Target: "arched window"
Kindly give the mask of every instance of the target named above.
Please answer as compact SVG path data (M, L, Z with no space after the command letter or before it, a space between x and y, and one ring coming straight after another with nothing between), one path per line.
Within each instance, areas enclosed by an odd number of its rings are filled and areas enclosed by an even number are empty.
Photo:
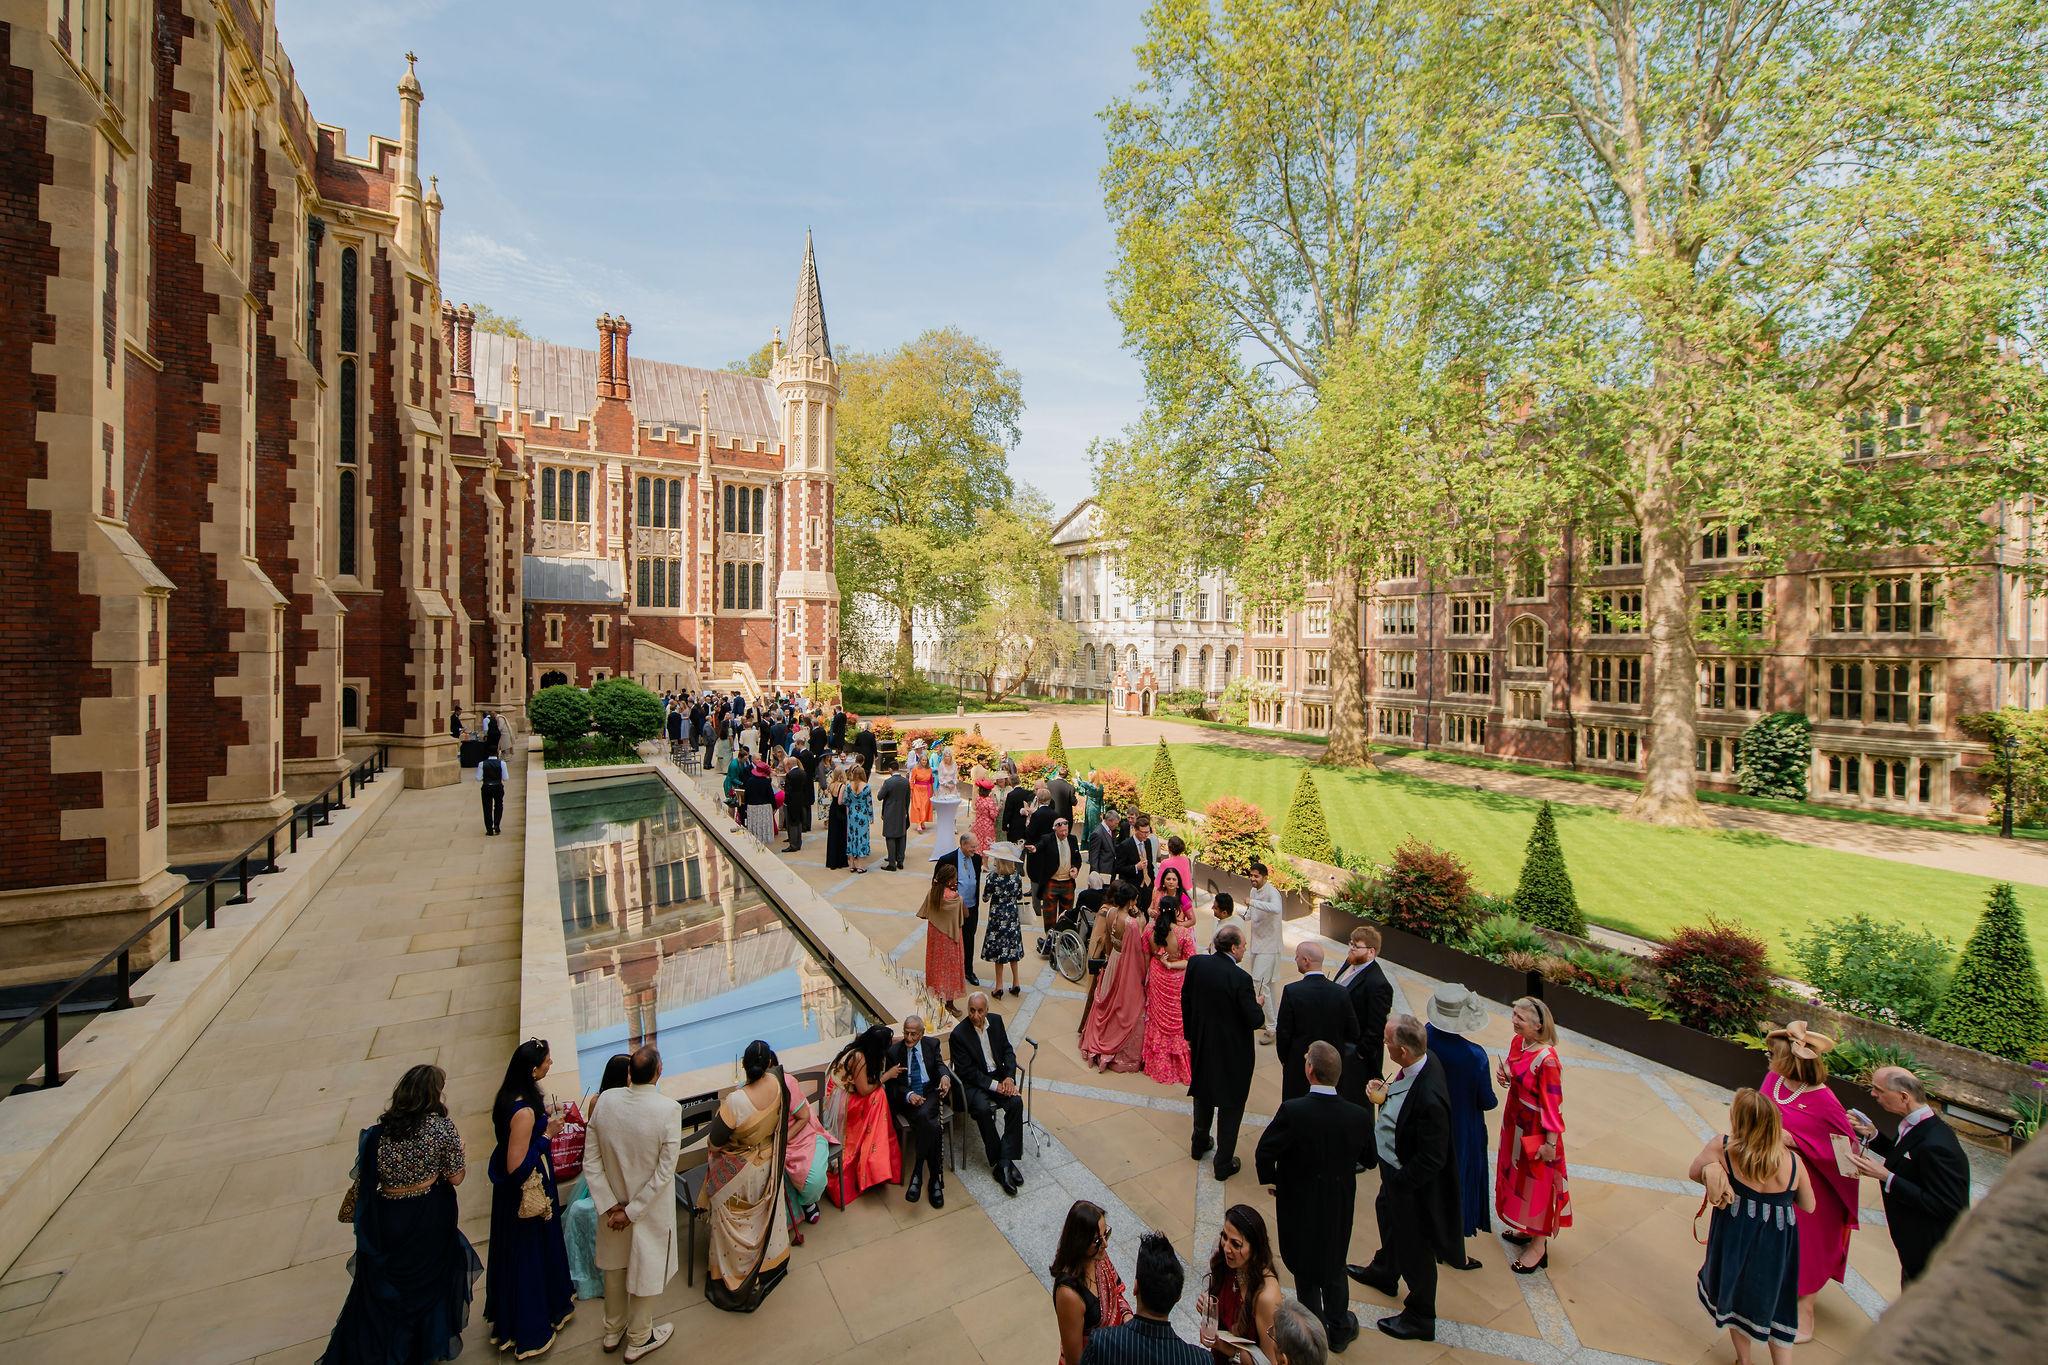
M1511 628L1511 651L1510 666L1515 669L1540 670L1545 666L1547 655L1547 628L1542 620L1533 616L1523 616L1516 619Z
M566 685L568 680L565 674L558 670L550 670L541 676L540 685L543 689L548 687Z
M341 724L345 730L361 729L360 708L360 690L352 685L341 688Z
M1173 651L1170 664L1170 687L1176 690L1180 688L1185 667L1186 651L1185 646L1177 646Z
M1097 673L1098 665L1097 648L1091 643L1086 649L1085 657L1086 661L1086 674L1088 679L1092 680Z
M1212 648L1204 645L1197 658L1196 672L1192 685L1199 689L1207 690L1210 685L1210 675L1212 664Z
M1128 681L1135 683L1139 672L1138 663L1138 653L1135 646L1127 646L1125 653L1125 671Z
M1223 671L1221 681L1226 685L1238 675L1238 649L1235 645L1226 647L1223 657Z

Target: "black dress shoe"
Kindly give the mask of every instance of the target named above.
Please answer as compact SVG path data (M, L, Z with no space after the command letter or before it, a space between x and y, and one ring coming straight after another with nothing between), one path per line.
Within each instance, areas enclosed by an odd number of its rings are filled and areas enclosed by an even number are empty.
M1473 1271L1483 1268L1483 1263L1468 1254L1461 1263L1446 1263L1447 1268L1459 1271Z
M1020 1168L1016 1162L1010 1161L1005 1164L1006 1173L1013 1184L1021 1188L1024 1183L1024 1178Z
M922 1187L922 1170L912 1172L906 1191L906 1202L915 1203L919 1201Z
M1534 1240L1532 1236L1510 1231L1500 1233L1502 1240L1516 1246L1525 1246Z
M1326 1326L1328 1346L1330 1352L1341 1353L1358 1338L1361 1332L1361 1325L1355 1313L1347 1312L1343 1321L1335 1326Z
M929 1193L929 1206L935 1210L942 1209L944 1205L944 1190L942 1182L935 1178L932 1183Z
M1212 1149L1214 1143L1205 1136L1191 1144L1190 1153L1191 1159L1199 1161Z
M1348 1277L1360 1284L1390 1298L1398 1297L1398 1282L1395 1277L1389 1276L1383 1279L1376 1275L1369 1265L1350 1264L1345 1268Z
M1376 1325L1381 1332L1395 1339L1435 1341L1434 1320L1425 1321L1414 1319L1404 1313L1380 1319Z
M999 1167L996 1173L996 1179L999 1186L1007 1196L1014 1197L1019 1193L1018 1187L1011 1179L1007 1170Z
M1219 1162L1214 1168L1215 1176L1218 1181L1224 1181L1237 1173L1242 1167L1241 1159L1233 1158L1227 1167Z

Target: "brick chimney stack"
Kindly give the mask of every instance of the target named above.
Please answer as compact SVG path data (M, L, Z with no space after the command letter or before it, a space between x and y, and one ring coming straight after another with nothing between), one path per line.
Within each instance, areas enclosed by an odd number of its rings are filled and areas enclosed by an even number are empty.
M454 374L452 387L455 392L474 394L473 363L473 340L475 317L475 310L465 302L454 311L455 342L453 356Z
M599 335L598 359L597 395L601 399L614 396L614 365L613 334L616 323L608 313L598 317L596 324Z
M632 325L622 316L615 319L613 337L613 396L622 400L631 400L632 390L629 363L629 341Z

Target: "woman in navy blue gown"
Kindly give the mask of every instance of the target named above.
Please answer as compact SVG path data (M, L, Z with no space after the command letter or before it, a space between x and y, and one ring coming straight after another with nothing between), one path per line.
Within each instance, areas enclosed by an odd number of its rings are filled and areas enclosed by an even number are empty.
M1489 1144L1484 1114L1497 1106L1486 1051L1467 1035L1478 1032L1488 1022L1484 1004L1465 987L1449 983L1438 987L1427 1008L1428 1049L1441 1060L1450 1100L1454 1160L1460 1184L1463 1235L1468 1237L1490 1229ZM1462 1264L1451 1264L1452 1269L1475 1270L1482 1264L1468 1254Z
M532 1038L516 1048L495 1101L492 1114L496 1144L489 1167L493 1191L484 1316L491 1325L491 1344L521 1360L546 1352L573 1311L573 1290L549 1147L560 1120L550 1118L539 1084L552 1066L547 1042ZM535 1173L546 1199L541 1216L520 1217L523 1187Z

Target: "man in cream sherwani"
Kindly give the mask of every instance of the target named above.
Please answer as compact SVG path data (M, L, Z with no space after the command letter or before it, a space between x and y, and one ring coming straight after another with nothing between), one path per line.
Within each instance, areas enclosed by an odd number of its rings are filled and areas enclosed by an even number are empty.
M628 1088L610 1092L591 1117L587 1134L584 1175L599 1218L594 1261L605 1277L603 1347L608 1353L625 1344L624 1361L633 1362L665 1344L673 1333L672 1324L652 1325L653 1305L678 1268L674 1182L681 1141L680 1106L655 1088L662 1068L658 1050L648 1045L631 1054Z

